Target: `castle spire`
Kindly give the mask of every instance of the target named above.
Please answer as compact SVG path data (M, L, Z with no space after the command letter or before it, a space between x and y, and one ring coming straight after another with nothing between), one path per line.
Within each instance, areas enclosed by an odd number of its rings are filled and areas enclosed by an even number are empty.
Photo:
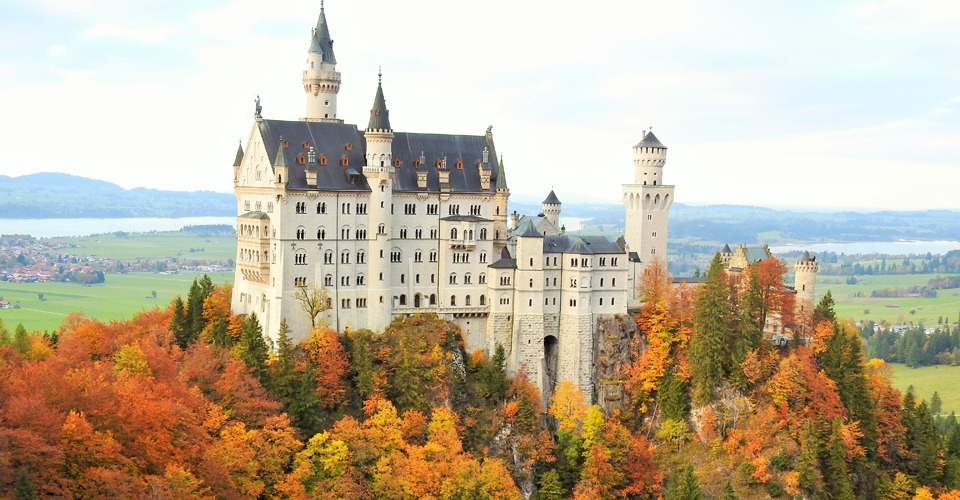
M508 189L505 173L503 159L502 154L499 159L498 165L496 185L496 189L499 191L507 191Z
M325 15L323 3L316 25L312 30L311 42L307 55L306 66L302 74L303 86L306 96L306 110L305 121L320 121L342 123L337 117L337 101L341 80L340 74L336 69L336 59L333 49L333 42Z
M313 31L310 49L309 52L320 53L322 56L322 61L331 64L336 64L336 59L333 50L333 41L331 37L328 24L325 15L323 2L321 2L321 10L315 27Z
M373 105L370 114L367 130L392 130L389 121L389 112L386 106L382 88L382 71L378 70L378 85Z
M242 144L240 144L239 143L237 152L235 158L234 167L238 167L241 165L244 153L242 148Z

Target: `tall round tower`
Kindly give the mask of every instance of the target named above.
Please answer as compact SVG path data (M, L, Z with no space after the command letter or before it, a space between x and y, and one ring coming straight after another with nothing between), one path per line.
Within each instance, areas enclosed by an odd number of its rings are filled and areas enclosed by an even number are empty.
M370 282L368 286L368 327L378 331L385 329L389 324L392 316L391 269L388 259L380 258L390 250L392 192L395 169L392 162L392 141L394 136L390 123L382 88L382 75L378 75L378 85L368 124L364 134L366 142L366 164L362 169L371 190L368 212L372 236L369 243L369 252L372 256L369 265Z
M561 210L561 203L553 190L551 190L548 196L542 201L542 212L547 220L559 231L560 225L559 221Z
M663 169L666 159L667 149L651 131L644 133L641 141L633 146L632 152L634 172L634 184L623 184L623 197L626 219L624 239L628 247L632 273L631 293L632 297L631 304L638 305L639 293L637 286L640 277L647 266L657 258L666 258L668 221L669 209L673 203L674 186L664 184Z
M337 118L337 98L341 81L341 75L336 70L336 60L333 49L333 43L325 16L323 4L321 1L321 10L316 26L313 30L310 47L307 54L306 66L303 72L303 86L306 96L306 114L303 121L318 121L343 122Z
M816 276L819 266L816 257L805 251L802 257L795 262L795 289L797 293L795 303L796 313L799 319L812 314L815 306L815 294Z

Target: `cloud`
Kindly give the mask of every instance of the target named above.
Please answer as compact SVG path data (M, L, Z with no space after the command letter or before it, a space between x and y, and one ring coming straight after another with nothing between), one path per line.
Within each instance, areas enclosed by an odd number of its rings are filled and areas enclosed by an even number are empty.
M46 52L47 56L52 57L57 57L61 56L65 54L67 49L64 45L54 45L47 48Z
M178 30L171 26L139 27L135 28L133 27L111 24L99 24L90 27L83 31L83 35L88 38L100 38L115 39L152 44L158 44L166 41Z

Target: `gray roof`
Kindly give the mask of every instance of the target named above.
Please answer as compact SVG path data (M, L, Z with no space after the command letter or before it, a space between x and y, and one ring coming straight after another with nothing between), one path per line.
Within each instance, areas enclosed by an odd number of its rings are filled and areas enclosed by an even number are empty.
M667 149L656 137L651 130L650 132L647 132L642 140L633 147L646 147Z
M723 253L732 253L732 251L729 245L730 244L725 244L721 251Z
M248 219L257 219L261 220L265 219L269 220L269 215L264 212L260 211L251 211L240 215L239 218Z
M544 236L544 245L543 249L544 253L565 253L588 254L622 254L624 250L620 245L602 236L584 236L564 235Z
M813 255L809 253L810 252L805 250L803 254L799 260L803 262L812 262L816 261L816 257Z
M493 268L514 269L516 268L516 259L511 257L508 248L504 247L501 251L501 258L487 267Z
M322 53L322 61L336 64L336 59L333 50L333 41L330 35L329 28L325 17L324 8L321 6L319 17L312 37L309 52Z
M506 190L508 189L503 163L502 157L501 155L498 167L495 186L499 190ZM487 139L492 141L492 136Z
M511 232L510 237L545 237L539 226L542 221L546 220L543 216L537 217L523 217L518 223L517 227Z
M280 141L278 141L282 143L278 145L278 149L273 165L275 167L282 167L280 166L286 167L287 163L285 157L285 149L282 145L283 140L281 135Z
M370 112L370 118L368 123L367 130L392 130L389 121L389 112L387 109L382 89L382 83L378 81L378 85L373 105Z
M441 218L441 220L448 221L456 221L479 222L489 222L492 220L474 215L453 215Z
M554 191L555 190L551 190L547 197L542 203L545 204L554 204L558 205L561 204L560 200L559 200Z
M280 160L285 161L289 171L287 189L333 191L370 191L364 176L348 175L349 168L342 166L342 160L346 159L349 167L359 170L365 163L366 142L356 125L339 123L272 120L257 121L267 151L285 150ZM439 193L440 187L438 162L446 156L449 175L449 191L456 193L489 193L495 189L483 189L477 165L481 162L484 148L493 142L486 136L431 134L397 132L392 142L392 158L400 160L401 166L396 168L394 179L394 191ZM305 166L294 160L301 154L306 155L310 146L315 148L317 160L326 156L327 165L317 165L318 186L314 188L306 185ZM417 171L427 171L426 189L420 189L417 183ZM495 158L489 158L494 164L492 186L496 183L496 173L502 170ZM414 162L423 153L424 164L414 168ZM282 149L281 138L287 140L288 146ZM457 168L458 161L462 161L462 168Z
M244 153L242 147L242 145L238 145L238 149L235 157L235 161L233 166L237 167L241 165Z

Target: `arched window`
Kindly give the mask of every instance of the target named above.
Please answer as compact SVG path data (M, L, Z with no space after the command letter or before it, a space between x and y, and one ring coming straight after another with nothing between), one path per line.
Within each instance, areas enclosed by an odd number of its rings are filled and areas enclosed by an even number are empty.
M326 166L327 164L327 158L325 155L321 155L320 160L319 159L321 167L322 166Z
M432 305L436 305L436 296L435 294L431 294L429 300L429 304Z
M464 305L466 306L470 306L471 304L471 297L472 296L468 295L465 297L465 301Z
M451 231L451 237L449 237L453 240L456 240L458 235L458 233L457 228L452 228Z
M485 302L485 295L481 295L479 299L479 305L482 306L486 305Z
M481 228L479 232L480 238L478 239L482 240L486 240L487 238L487 229L485 228Z
M453 294L450 298L450 306L456 306L456 296L454 295Z

